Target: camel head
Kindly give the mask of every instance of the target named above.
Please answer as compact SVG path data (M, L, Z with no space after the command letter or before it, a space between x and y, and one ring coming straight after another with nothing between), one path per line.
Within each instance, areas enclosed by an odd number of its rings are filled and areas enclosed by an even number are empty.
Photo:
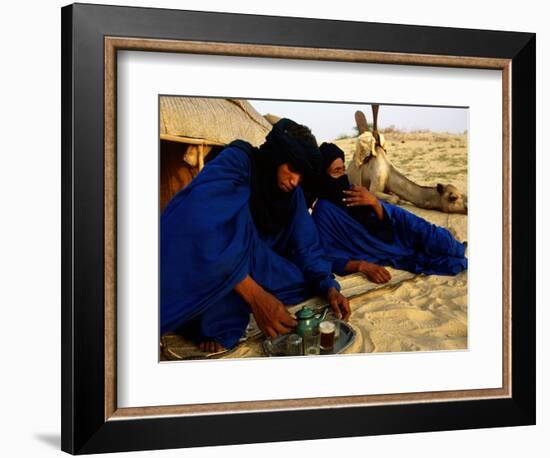
M467 195L461 193L455 186L448 184L449 185L437 184L436 188L440 197L441 211L449 213L454 213L467 214Z

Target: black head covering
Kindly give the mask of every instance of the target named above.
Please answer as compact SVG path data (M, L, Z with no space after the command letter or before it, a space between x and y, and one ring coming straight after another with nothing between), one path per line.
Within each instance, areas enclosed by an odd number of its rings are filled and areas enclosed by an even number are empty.
M303 182L309 182L319 177L321 160L318 145L293 137L289 130L300 126L286 117L274 124L264 143L251 154L252 164L252 173L250 207L251 213L256 226L260 233L269 234L278 231L288 223L293 210L291 203L295 191L287 192L282 191L277 184L277 169L281 164L290 163L302 176Z
M319 148L320 154L321 154L322 166L323 172L325 172L335 160L339 158L345 162L345 155L343 151L336 145L332 143L328 143L324 142Z
M282 164L289 163L302 174L304 179L317 176L320 171L320 166L321 156L317 145L301 139L296 138L289 132L300 125L287 118L283 118L274 124L264 143L259 147L260 153L258 156L259 162L277 167Z
M345 163L345 156L343 151L336 145L332 143L324 143L319 147L321 158L322 167L321 174L317 181L316 197L330 201L338 205L342 206L344 205L342 200L345 196L342 191L350 189L350 183L346 174L338 178L334 178L329 175L327 170L336 159L341 158Z
M323 143L319 148L322 161L322 172L320 177L317 182L316 197L320 199L325 199L341 207L353 218L361 224L372 234L389 244L393 243L393 235L391 223L386 212L384 212L384 219L380 221L371 207L357 206L347 207L342 199L347 196L342 191L350 189L351 185L346 174L338 178L334 178L329 175L327 169L335 159L340 158L345 161L345 157L344 153L337 145L330 143Z

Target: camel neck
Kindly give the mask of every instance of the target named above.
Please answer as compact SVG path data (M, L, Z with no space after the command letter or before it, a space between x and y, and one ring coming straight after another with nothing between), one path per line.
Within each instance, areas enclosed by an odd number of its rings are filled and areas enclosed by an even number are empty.
M388 180L388 187L401 198L409 201L417 206L425 208L437 208L437 202L439 197L439 193L435 187L422 186L409 179L405 176L390 163L390 167L393 169Z

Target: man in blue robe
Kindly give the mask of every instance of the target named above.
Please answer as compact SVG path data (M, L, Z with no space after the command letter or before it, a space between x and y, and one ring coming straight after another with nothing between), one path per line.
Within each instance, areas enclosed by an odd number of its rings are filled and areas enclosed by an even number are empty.
M161 270L160 274L161 292L160 303L161 335L170 331L181 333L199 344L202 350L211 352L232 348L244 334L251 312L263 334L273 337L289 332L297 323L283 305L299 303L316 294L325 296L336 313L347 319L350 313L349 305L331 271L331 264L325 258L315 224L309 214L299 183L319 174L320 156L315 138L308 128L283 118L274 125L264 144L257 149L243 141L235 141L225 148L203 168L196 178L170 201L161 216Z
M334 144L324 143L320 148L322 159L322 174L313 192L317 198L312 214L327 256L333 262L333 272L339 275L362 271L370 280L379 283L387 282L392 276L382 265L417 273L447 275L454 275L466 269L465 245L456 240L447 229L437 226L397 206L381 201L364 187L351 186L345 171L343 151Z

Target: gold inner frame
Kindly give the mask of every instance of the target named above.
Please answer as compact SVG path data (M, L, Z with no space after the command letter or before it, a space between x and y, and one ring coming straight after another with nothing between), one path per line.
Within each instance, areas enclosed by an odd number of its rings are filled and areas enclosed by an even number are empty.
M427 55L350 50L188 41L111 37L104 37L104 95L105 99L104 128L104 169L105 263L104 267L105 311L105 390L104 403L105 421L126 420L156 416L181 416L342 407L411 403L470 400L511 397L511 229L511 60L471 57ZM503 268L502 310L503 314L502 339L502 373L503 384L502 388L373 395L364 395L238 402L121 408L117 406L117 331L116 297L117 195L116 158L117 50L122 50L257 57L411 65L438 66L467 68L493 69L502 71L502 122L503 244L502 248Z

